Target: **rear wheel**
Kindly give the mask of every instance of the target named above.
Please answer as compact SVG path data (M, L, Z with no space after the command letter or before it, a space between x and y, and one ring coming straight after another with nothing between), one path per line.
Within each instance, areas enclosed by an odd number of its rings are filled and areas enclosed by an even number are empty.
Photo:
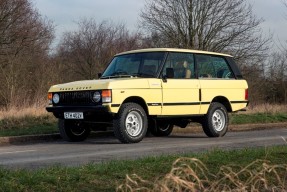
M139 105L135 103L123 103L121 107L116 118L114 120L114 133L117 138L123 143L135 143L139 142L143 139L146 134L147 130L147 117L145 112L143 108Z
M203 130L208 137L221 137L225 135L228 129L228 116L226 108L220 103L214 102L215 103L211 103L207 114L205 116L202 124L203 128Z
M86 126L84 122L75 120L69 120L59 119L58 124L59 131L62 138L67 141L75 142L84 141L89 136L90 132L90 128Z

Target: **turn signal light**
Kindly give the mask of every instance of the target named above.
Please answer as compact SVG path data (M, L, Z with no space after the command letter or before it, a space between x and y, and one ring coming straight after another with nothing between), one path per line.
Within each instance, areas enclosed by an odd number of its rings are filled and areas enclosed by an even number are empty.
M52 93L48 93L48 101L49 105L52 105L53 94Z
M53 97L52 93L48 93L48 100L52 100Z
M111 90L102 90L102 101L103 103L107 103L112 101L112 94Z

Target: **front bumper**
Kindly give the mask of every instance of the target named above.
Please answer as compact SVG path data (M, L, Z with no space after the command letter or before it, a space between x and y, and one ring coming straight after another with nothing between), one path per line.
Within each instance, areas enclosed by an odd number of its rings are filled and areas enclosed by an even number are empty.
M46 107L46 110L49 112L57 113L70 112L85 112L102 113L109 113L109 111L107 107L105 106L99 105L101 106L52 106Z
M114 114L110 112L108 107L106 106L98 105L100 106L50 106L46 107L46 109L48 112L52 112L56 118L60 118L63 119L64 117L64 112L83 112L84 114L84 119L90 121L97 121L97 122L101 121L105 122L107 121L111 121L113 118Z

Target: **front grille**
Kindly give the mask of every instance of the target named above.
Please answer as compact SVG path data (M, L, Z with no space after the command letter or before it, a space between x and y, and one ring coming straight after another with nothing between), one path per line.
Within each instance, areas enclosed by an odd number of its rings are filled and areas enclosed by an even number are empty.
M89 105L93 104L92 96L93 92L89 91L80 91L76 92L59 92L60 100L58 104L57 105L67 106L68 105Z

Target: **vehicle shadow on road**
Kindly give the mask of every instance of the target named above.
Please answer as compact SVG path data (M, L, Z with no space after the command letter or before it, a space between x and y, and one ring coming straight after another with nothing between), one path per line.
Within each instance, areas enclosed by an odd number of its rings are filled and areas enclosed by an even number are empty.
M185 134L178 134L174 135L171 135L167 137L170 138L208 138L206 135L202 134L192 134L194 135L188 134L189 135Z

